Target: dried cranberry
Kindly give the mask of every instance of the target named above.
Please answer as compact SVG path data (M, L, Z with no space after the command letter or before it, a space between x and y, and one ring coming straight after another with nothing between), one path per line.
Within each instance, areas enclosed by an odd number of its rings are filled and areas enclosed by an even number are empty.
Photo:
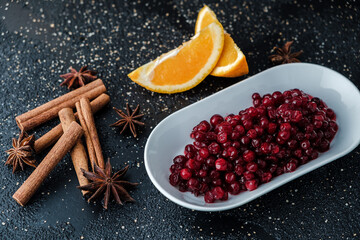
M236 180L236 177L234 173L230 172L229 172L225 174L225 180L227 183L231 183Z
M261 182L265 182L263 183L269 182L272 178L272 174L270 172L266 172L262 174L261 178Z
M244 135L245 131L244 127L241 125L236 125L234 128L235 131L239 132L240 136Z
M243 158L246 162L250 162L254 160L255 158L255 154L254 152L250 150L246 150L243 154Z
M242 143L244 145L248 145L250 142L250 138L246 136L242 136L240 139L240 143Z
M171 185L176 186L180 183L180 177L178 173L172 173L169 177L169 181Z
M200 122L197 127L198 127L198 130L203 132L207 132L209 131L211 127L210 123L205 120L204 120Z
M190 178L187 183L187 186L190 191L193 191L198 189L199 187L199 181L195 178Z
M271 149L272 149L270 144L266 142L264 143L262 143L260 149L261 149L261 153L265 154L269 154L271 153Z
M182 155L180 155L176 156L173 160L173 161L175 164L179 164L179 165L183 166L187 160L187 159L186 157Z
M213 198L219 200L222 199L225 193L225 191L220 187L219 186L215 187L212 191L212 195L215 197Z
M187 168L185 168L181 170L180 173L181 178L185 180L189 180L190 179L192 175L191 171Z
M215 199L213 195L212 191L207 191L205 194L204 199L206 203L212 203L216 200Z
M301 148L305 149L305 150L309 148L310 147L310 143L309 140L305 140L300 143Z
M222 133L231 134L232 130L232 125L231 127L230 123L226 122L223 122L216 126L215 131L216 132Z
M285 167L284 170L285 168L285 172L291 172L295 171L297 167L295 163L291 162L288 162Z
M222 116L218 114L216 114L212 116L210 120L210 124L214 127L215 127L219 124L223 122L224 120Z
M249 162L246 166L246 169L251 172L256 172L258 168L258 165L257 164L253 162Z
M268 127L269 121L267 118L264 117L260 119L260 127L263 127L261 128L266 129Z
M247 119L242 122L245 129L246 130L248 130L252 128L253 126L253 122L251 120Z
M215 155L219 154L221 150L221 148L219 144L215 142L211 143L208 147L209 153Z
M245 179L245 180L249 180L254 179L255 176L253 175L255 174L249 171L245 171L243 174L243 175Z
M261 99L261 97L259 93L254 93L252 94L252 98L253 100L257 99Z
M282 140L285 141L289 139L290 137L290 132L288 131L281 131L278 133L278 137Z
M220 177L220 173L219 172L215 170L211 170L210 173L210 178L213 179L218 179Z
M228 137L227 133L223 132L219 132L217 136L217 142L222 143L223 143L227 142L228 138Z
M208 148L202 148L199 150L199 154L202 158L207 159L205 158L209 157L210 154Z
M221 158L217 159L215 162L215 166L216 170L221 171L226 171L227 167L227 161L225 159Z
M241 190L239 182L235 181L233 181L229 186L229 191L232 195L236 195L236 194L240 193Z
M245 168L244 167L240 165L236 165L235 168L235 172L238 176L242 175L242 174L245 170Z
M201 163L198 163L200 162L193 160L195 159L189 159L185 164L186 167L192 170L196 170L200 169L201 165Z
M269 123L268 125L268 129L267 130L269 134L271 134L275 133L276 129L277 129L277 125L274 123Z
M172 165L171 165L170 169L171 173L176 173L180 171L183 167L182 165L178 164L174 164Z
M245 186L247 190L252 191L256 189L257 189L258 185L257 181L255 180L249 180L245 182Z

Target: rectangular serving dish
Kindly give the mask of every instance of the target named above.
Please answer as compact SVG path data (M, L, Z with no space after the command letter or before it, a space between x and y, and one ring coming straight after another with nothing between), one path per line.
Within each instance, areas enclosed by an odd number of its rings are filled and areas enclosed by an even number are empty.
M151 180L158 190L173 202L188 208L203 211L222 211L240 206L288 182L320 167L345 155L357 147L360 141L360 93L356 86L344 76L330 69L319 65L303 63L296 63L283 65L271 68L225 89L170 115L157 125L150 135L146 143L144 155L146 170ZM189 192L183 193L169 184L168 178L170 173L169 168L175 155L183 154L184 146L193 142L189 135L193 127L203 120L209 120L212 115L217 113L225 116L231 113L236 113L252 105L251 93L258 92L262 95L276 91L283 91L295 88L298 88L311 95L321 98L336 113L339 130L331 144L330 150L319 155L317 159L299 167L296 171L275 177L268 183L260 185L257 190L244 192L237 195L229 195L228 201L220 201L210 204L205 203L203 196L196 197Z

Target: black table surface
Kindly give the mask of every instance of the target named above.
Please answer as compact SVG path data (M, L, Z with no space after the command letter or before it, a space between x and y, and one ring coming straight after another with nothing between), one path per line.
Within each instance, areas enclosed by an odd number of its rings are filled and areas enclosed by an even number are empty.
M357 1L274 1L194 1L190 0L176 1L47 1L35 0L31 1L1 1L0 6L0 101L1 105L0 112L1 175L0 180L0 235L2 239L113 239L181 239L210 239L356 239L360 237L360 182L359 147L346 156L293 181L247 204L232 210L209 213L190 210L177 205L166 198L154 187L146 173L143 156L145 143L153 128L168 115L205 97L273 66L268 59L274 46L281 46L288 40L295 40L293 50L304 50L301 61L326 66L346 76L359 88L360 82L360 20L360 7ZM11 139L18 136L19 130L15 122L16 116L67 92L66 87L60 87L61 79L59 75L68 71L69 66L79 69L84 64L98 72L98 76L104 81L112 102L95 117L105 158L111 158L115 170L129 164L128 180L141 183L131 194L137 201L120 206L111 201L108 211L102 209L102 202L88 203L76 188L78 184L69 154L59 163L26 207L21 207L12 199L12 195L33 170L29 166L24 171L13 174L10 167L4 165L7 156L4 151L11 147ZM132 82L126 75L132 70L181 44L193 35L197 13L204 4L208 4L216 13L220 21L246 55L250 70L247 76L231 79L208 77L196 87L186 92L172 95L153 93ZM133 107L140 104L146 126L140 129L138 138L134 138L128 133L120 135L118 129L108 126L118 118L112 107L123 109L127 102ZM56 119L32 131L38 138L58 123ZM37 156L38 162L44 157L45 153Z

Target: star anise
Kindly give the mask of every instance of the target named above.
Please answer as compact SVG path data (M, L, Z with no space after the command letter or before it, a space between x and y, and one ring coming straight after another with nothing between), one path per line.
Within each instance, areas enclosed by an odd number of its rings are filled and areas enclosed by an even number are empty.
M87 70L87 66L83 66L78 73L74 68L70 67L71 72L66 74L60 75L60 77L66 79L59 85L61 86L65 85L68 86L68 89L72 88L73 89L79 88L79 87L83 86L89 82L93 81L93 80L97 79L96 73L95 71Z
M122 205L122 201L127 202L133 202L134 200L129 194L126 189L137 186L139 183L132 183L121 179L126 173L128 169L128 166L119 171L112 175L112 168L109 159L105 165L105 169L101 168L95 164L94 168L95 172L89 172L82 169L83 175L92 183L82 186L78 186L79 189L89 191L94 193L88 200L89 201L100 196L104 192L104 203L103 208L107 209L111 193L117 203Z
M29 136L26 132L22 131L20 134L18 139L13 138L12 141L12 146L14 147L6 151L9 155L6 162L4 163L7 165L13 165L13 172L15 172L20 166L21 170L24 170L24 163L28 165L36 168L34 156L34 147L35 139L34 135Z
M301 62L296 58L299 56L304 52L302 50L294 53L291 53L291 46L293 43L293 41L289 41L285 43L285 45L281 48L277 47L273 47L276 52L276 54L269 56L270 61L271 61L275 64L284 64L288 63Z
M135 115L139 109L139 105L138 104L136 108L131 114L131 111L128 103L126 103L126 109L127 113L126 115L123 111L116 108L115 107L113 108L116 112L122 119L110 125L111 126L112 126L118 127L123 126L123 127L120 133L121 135L128 126L134 137L136 137L137 136L135 124L141 125L141 126L145 125L144 123L137 120L138 119L145 115L143 114Z

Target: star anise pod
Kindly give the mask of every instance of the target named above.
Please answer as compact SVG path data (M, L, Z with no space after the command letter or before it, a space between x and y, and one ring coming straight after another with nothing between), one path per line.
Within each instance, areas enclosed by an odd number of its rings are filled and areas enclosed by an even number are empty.
M29 136L26 132L22 131L20 134L18 139L13 138L12 141L12 146L14 147L6 151L9 155L6 162L4 163L7 165L13 165L13 172L15 172L20 166L21 170L24 170L24 163L28 165L36 168L34 156L34 147L35 139L34 135Z
M131 111L128 103L126 103L126 109L127 113L126 115L123 111L116 108L115 107L113 108L116 112L122 119L110 125L111 126L119 127L123 126L122 130L121 131L120 133L121 135L128 126L134 137L136 137L137 136L135 124L141 125L141 126L145 125L144 123L137 120L138 119L145 115L143 114L135 115L139 109L139 105L138 104L136 108L131 114Z
M284 64L288 63L301 62L296 58L299 56L304 52L302 50L294 53L291 53L291 46L293 43L293 41L289 41L285 43L285 44L282 48L276 47L274 47L276 54L269 56L270 61L271 61L275 64Z
M74 68L70 67L71 72L66 74L60 75L60 77L66 79L59 85L61 86L65 85L68 86L68 89L73 88L71 89L75 89L85 85L86 84L96 79L97 79L96 73L95 71L87 70L87 66L83 66L78 73Z
M134 200L127 191L128 188L134 187L138 185L138 183L132 183L121 179L126 173L128 169L128 166L119 171L112 175L112 168L109 159L105 165L105 169L101 168L95 164L94 168L95 172L89 172L82 169L83 175L92 183L82 186L78 186L79 189L89 191L93 193L91 197L87 200L89 201L100 196L100 195L104 193L104 203L103 208L107 209L111 193L117 203L122 205L122 201L127 202L134 202Z

